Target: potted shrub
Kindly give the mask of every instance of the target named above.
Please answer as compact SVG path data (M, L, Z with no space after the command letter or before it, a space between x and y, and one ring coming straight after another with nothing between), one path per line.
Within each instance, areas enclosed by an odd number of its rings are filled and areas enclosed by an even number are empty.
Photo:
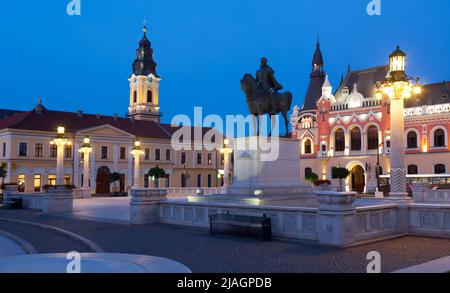
M165 187L166 174L164 170L157 165L157 166L149 170L148 174L147 174L150 178L151 180L155 180L158 182L158 186L157 187L161 188Z
M315 181L319 179L318 175L312 172L305 175L305 180L313 184L314 184Z
M328 191L331 184L332 183L328 180L315 180L314 183L314 185L320 188L320 190L324 191Z
M350 172L347 168L337 167L333 167L332 170L332 178L334 179L338 179L339 181L339 191L341 192L343 191L342 184L342 180L346 179L350 174Z
M120 191L120 184L121 174L117 173L118 172L114 172L109 175L109 180L112 185L112 191L114 195L118 194Z

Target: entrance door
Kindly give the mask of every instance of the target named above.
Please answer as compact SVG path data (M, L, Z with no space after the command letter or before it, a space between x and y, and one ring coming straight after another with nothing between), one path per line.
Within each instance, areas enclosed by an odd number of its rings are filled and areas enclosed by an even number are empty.
M96 183L96 193L99 194L106 194L110 193L110 181L109 179L110 171L108 167L103 166L99 168L97 172Z
M364 192L365 184L365 172L363 168L361 166L357 165L352 169L351 174L352 186L352 190L358 192L358 193L362 193Z

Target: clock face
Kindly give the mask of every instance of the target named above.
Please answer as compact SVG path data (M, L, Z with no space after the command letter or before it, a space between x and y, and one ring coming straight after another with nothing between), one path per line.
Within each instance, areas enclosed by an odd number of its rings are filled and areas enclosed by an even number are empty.
M148 81L151 85L153 82L153 77L152 76L148 76Z
M133 82L136 84L138 82L137 78L134 78Z

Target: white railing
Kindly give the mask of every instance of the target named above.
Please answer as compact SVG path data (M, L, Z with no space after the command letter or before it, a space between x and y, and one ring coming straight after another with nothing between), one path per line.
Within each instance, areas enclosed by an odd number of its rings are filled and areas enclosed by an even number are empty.
M199 195L197 191L202 191L202 195L213 195L224 194L226 193L226 189L222 187L210 187L206 188L204 187L200 188L194 187L171 187L167 188L162 188L167 191L167 196L170 197L183 197Z
M407 108L403 111L405 111L405 116L408 117L413 116L428 115L444 113L450 113L450 103L446 103L448 104L428 105L430 106L424 105L420 107Z
M413 197L415 202L419 202L440 203L449 203L450 205L450 190L448 189L440 189L436 190L428 189L413 189Z

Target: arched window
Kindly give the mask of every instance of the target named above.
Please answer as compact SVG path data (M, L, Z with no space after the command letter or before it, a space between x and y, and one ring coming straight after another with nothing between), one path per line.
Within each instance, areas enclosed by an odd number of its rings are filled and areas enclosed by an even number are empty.
M321 150L322 152L326 152L327 150L327 148L326 144L322 144L321 146Z
M137 91L134 91L133 96L133 103L135 103L136 105L137 101Z
M375 126L370 126L367 131L368 150L374 150L378 149L379 145L378 134L378 128Z
M359 128L357 127L356 127L351 130L351 150L353 151L357 151L361 150L361 132Z
M409 131L407 135L407 148L409 149L413 149L418 148L418 146L417 133L414 131Z
M409 165L407 168L408 175L409 174L414 175L418 174L418 166L416 165Z
M304 143L304 154L312 154L312 144L310 139L307 139Z
M445 133L443 129L436 129L434 133L434 147L444 147L446 146L445 137Z
M335 151L338 152L343 152L345 149L345 134L343 129L338 129L335 133Z
M437 174L445 174L446 172L446 166L442 164L438 164L434 166L434 173Z
M147 92L147 103L152 103L152 92L153 91L149 90Z

